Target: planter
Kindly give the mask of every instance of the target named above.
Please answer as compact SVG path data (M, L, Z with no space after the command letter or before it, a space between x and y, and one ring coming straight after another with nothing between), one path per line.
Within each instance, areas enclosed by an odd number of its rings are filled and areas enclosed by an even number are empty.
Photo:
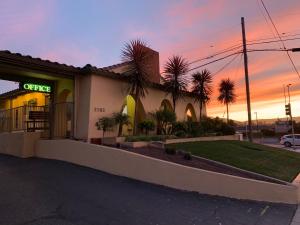
M121 147L134 148L147 147L149 144L149 142L146 142L141 141L137 142L126 142L120 143L120 145Z
M105 138L101 138L102 142L101 144L106 145L112 146L116 146L118 144L125 142L125 137L103 137Z

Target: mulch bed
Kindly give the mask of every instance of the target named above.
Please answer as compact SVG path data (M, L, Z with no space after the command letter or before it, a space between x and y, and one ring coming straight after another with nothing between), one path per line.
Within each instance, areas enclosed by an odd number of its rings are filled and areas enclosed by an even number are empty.
M277 180L257 175L242 171L232 168L218 164L197 158L193 157L192 158L191 160L185 160L183 154L178 153L174 155L170 155L165 153L163 149L156 148L150 147L143 147L141 148L122 148L122 150L124 150L151 157L158 159L167 161L187 166L201 169L220 173L231 175L252 179L264 181L281 184L286 184L283 182L277 181Z

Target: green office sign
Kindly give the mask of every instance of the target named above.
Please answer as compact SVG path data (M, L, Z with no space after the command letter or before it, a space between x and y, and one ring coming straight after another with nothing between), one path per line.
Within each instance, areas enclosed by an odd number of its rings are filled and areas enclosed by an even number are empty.
M22 89L30 91L41 92L50 93L51 91L51 86L47 85L40 84L28 83L22 83L21 86L22 84Z

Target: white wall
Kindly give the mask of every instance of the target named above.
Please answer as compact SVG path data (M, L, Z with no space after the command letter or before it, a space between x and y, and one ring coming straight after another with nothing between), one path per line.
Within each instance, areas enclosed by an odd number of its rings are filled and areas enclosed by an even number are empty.
M177 164L160 160L121 150L107 147L68 140L39 140L36 146L36 154L38 157L65 161L103 171L113 174L127 177L147 182L161 185L182 190L193 191L206 194L223 196L233 198L261 201L287 203L294 204L298 203L298 186L290 184L288 185L282 185L238 177L184 166Z

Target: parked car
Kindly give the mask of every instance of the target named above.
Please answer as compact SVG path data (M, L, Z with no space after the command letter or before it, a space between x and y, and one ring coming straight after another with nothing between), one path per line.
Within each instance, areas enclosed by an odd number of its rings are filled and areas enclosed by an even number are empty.
M283 136L282 136L280 140L280 144L284 145L286 147L291 147L293 144L293 135L285 135ZM295 134L294 137L294 143L295 141L294 145L300 145L300 134Z

